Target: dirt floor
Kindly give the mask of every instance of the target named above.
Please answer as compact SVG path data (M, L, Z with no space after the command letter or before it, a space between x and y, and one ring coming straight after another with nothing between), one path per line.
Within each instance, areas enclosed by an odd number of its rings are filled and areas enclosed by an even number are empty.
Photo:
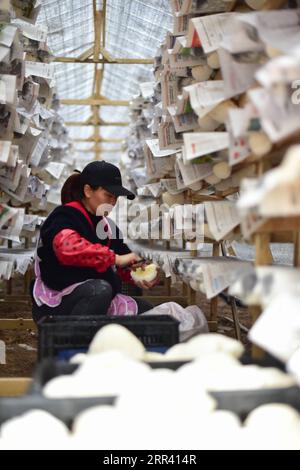
M6 365L0 365L0 377L30 377L36 362L37 354L37 334L35 331L27 330L20 331L16 330L0 330L0 340L4 341L6 345ZM0 301L0 318L22 318L31 319L31 307L27 302L9 305Z
M37 358L37 332L29 330L20 331L16 330L0 330L0 340L4 340L6 347L6 365L0 365L0 377L31 377ZM31 308L28 302L9 304L0 301L0 318L26 318L31 319ZM231 308L220 298L218 309L218 332L230 337L234 337L234 330L233 328ZM251 321L247 308L238 308L238 313L241 325L250 329ZM208 319L210 308L210 303L203 294L197 294L197 303ZM248 351L250 347L246 332L242 330L242 340ZM161 286L152 294L163 295L164 288ZM3 296L3 284L0 288L0 300ZM16 284L16 292L18 289L18 281Z

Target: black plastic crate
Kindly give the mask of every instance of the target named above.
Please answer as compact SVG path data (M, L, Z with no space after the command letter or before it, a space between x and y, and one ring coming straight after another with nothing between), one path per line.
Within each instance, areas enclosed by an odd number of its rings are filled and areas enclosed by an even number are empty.
M27 395L20 397L10 397L0 398L0 425L5 421L33 409L39 409L47 411L63 421L66 425L71 426L74 419L80 412L94 406L105 405L113 405L117 397L96 397L74 398L51 399L47 398L42 395L42 390L45 384L52 379L60 375L65 375L72 374L78 367L79 365L48 359L38 365L35 371L32 384ZM238 415L243 421L249 413L259 406L271 403L281 403L290 405L300 412L300 388L295 386L281 388L271 389L228 391L210 392L210 395L217 401L217 409L231 411ZM187 362L169 362L149 363L153 368L166 367L175 370ZM274 366L274 359L270 356L267 361L260 361L260 365L268 367ZM244 364L252 363L248 357L241 359Z
M245 419L249 413L258 407L264 405L274 403L286 404L291 406L300 412L300 388L297 386L291 386L289 387L262 389L230 391L210 392L210 395L216 400L218 409L231 411L239 416L241 420Z
M103 405L114 405L117 397L95 397L50 399L43 396L37 391L31 394L20 397L10 397L0 398L0 425L7 420L34 409L40 409L48 412L64 422L67 426L71 426L74 419L81 412L91 407ZM211 392L210 395L217 401L217 409L230 411L238 415L243 421L250 412L261 405L273 403L280 403L290 405L300 412L300 388L296 386L274 389L249 390L218 392Z
M103 326L116 323L121 325L127 328L138 337L147 349L151 349L168 348L179 342L179 322L170 316L166 315L146 315L144 316L122 316L118 317L98 316L58 316L48 317L39 322L38 327L38 356L39 360L50 357L58 357L61 352L71 350L75 353L86 350L95 335Z
M44 386L51 380L58 376L71 374L77 370L80 364L71 363L66 361L58 361L52 358L47 358L42 361L36 366L33 377L33 380L28 393L41 393ZM240 358L240 362L244 365L256 364L262 367L275 367L285 372L284 364L277 360L271 355L263 359L257 360L253 360L250 356L245 354ZM161 368L175 371L184 365L190 363L190 361L172 361L164 360L166 361L159 360L161 361L147 361L146 363L153 369L157 369ZM225 392L221 394L221 402L224 398L224 404L228 403L228 401L231 395L227 396ZM250 397L252 397L252 391L250 391Z
M64 422L66 425L71 426L72 422L79 413L91 407L103 405L113 405L117 397L97 397L51 399L44 397L38 393L31 395L27 395L20 397L8 397L0 398L0 425L7 420L34 409L40 409L48 412ZM211 396L217 400L217 409L230 411L238 415L242 421L247 415L257 407L265 404L276 403L288 404L300 412L300 389L295 386L286 388L257 390L216 392L210 392Z

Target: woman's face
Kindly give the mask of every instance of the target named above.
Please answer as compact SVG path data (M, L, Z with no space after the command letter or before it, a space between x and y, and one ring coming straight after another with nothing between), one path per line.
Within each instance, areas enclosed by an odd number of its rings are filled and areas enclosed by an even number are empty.
M113 208L116 204L117 200L117 196L114 195L108 191L103 188L99 188L95 190L88 185L84 185L84 194L85 196L84 201L86 204L88 209L93 213L99 215L106 215L110 213Z

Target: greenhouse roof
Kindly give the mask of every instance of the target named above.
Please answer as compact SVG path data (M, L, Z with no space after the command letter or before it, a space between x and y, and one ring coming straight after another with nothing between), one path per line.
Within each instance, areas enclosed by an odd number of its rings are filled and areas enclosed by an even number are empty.
M38 23L48 28L48 44L55 58L55 76L58 95L61 100L86 100L97 95L96 68L102 69L98 94L110 100L129 100L139 91L138 82L152 80L151 64L137 63L128 64L108 63L96 65L94 61L97 57L99 62L109 56L113 59L152 59L168 30L172 30L172 18L169 0L109 0L105 1L87 0L43 0ZM68 124L71 139L79 139L74 144L80 158L94 158L95 152L90 150L101 144L90 141L81 141L85 139L93 139L94 135L106 139L120 139L126 137L129 126L105 126L97 127L79 124L98 116L106 122L119 122L128 123L128 106L102 106L98 108L76 103L77 104L62 104L60 113ZM120 149L120 142L101 142L102 149ZM101 150L101 157L109 160L118 157L117 153Z

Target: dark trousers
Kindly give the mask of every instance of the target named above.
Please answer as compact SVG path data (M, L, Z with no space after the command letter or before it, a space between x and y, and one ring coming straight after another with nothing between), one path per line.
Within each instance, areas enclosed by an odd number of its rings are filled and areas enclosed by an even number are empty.
M112 289L109 283L100 279L93 280L89 280L75 288L73 292L63 297L59 306L55 307L49 307L46 305L38 306L33 298L32 316L35 322L38 322L42 317L53 315L82 315L86 316L93 315L104 315L106 314L112 300ZM144 313L154 307L149 302L143 299L132 297L136 300L138 307L138 314Z

